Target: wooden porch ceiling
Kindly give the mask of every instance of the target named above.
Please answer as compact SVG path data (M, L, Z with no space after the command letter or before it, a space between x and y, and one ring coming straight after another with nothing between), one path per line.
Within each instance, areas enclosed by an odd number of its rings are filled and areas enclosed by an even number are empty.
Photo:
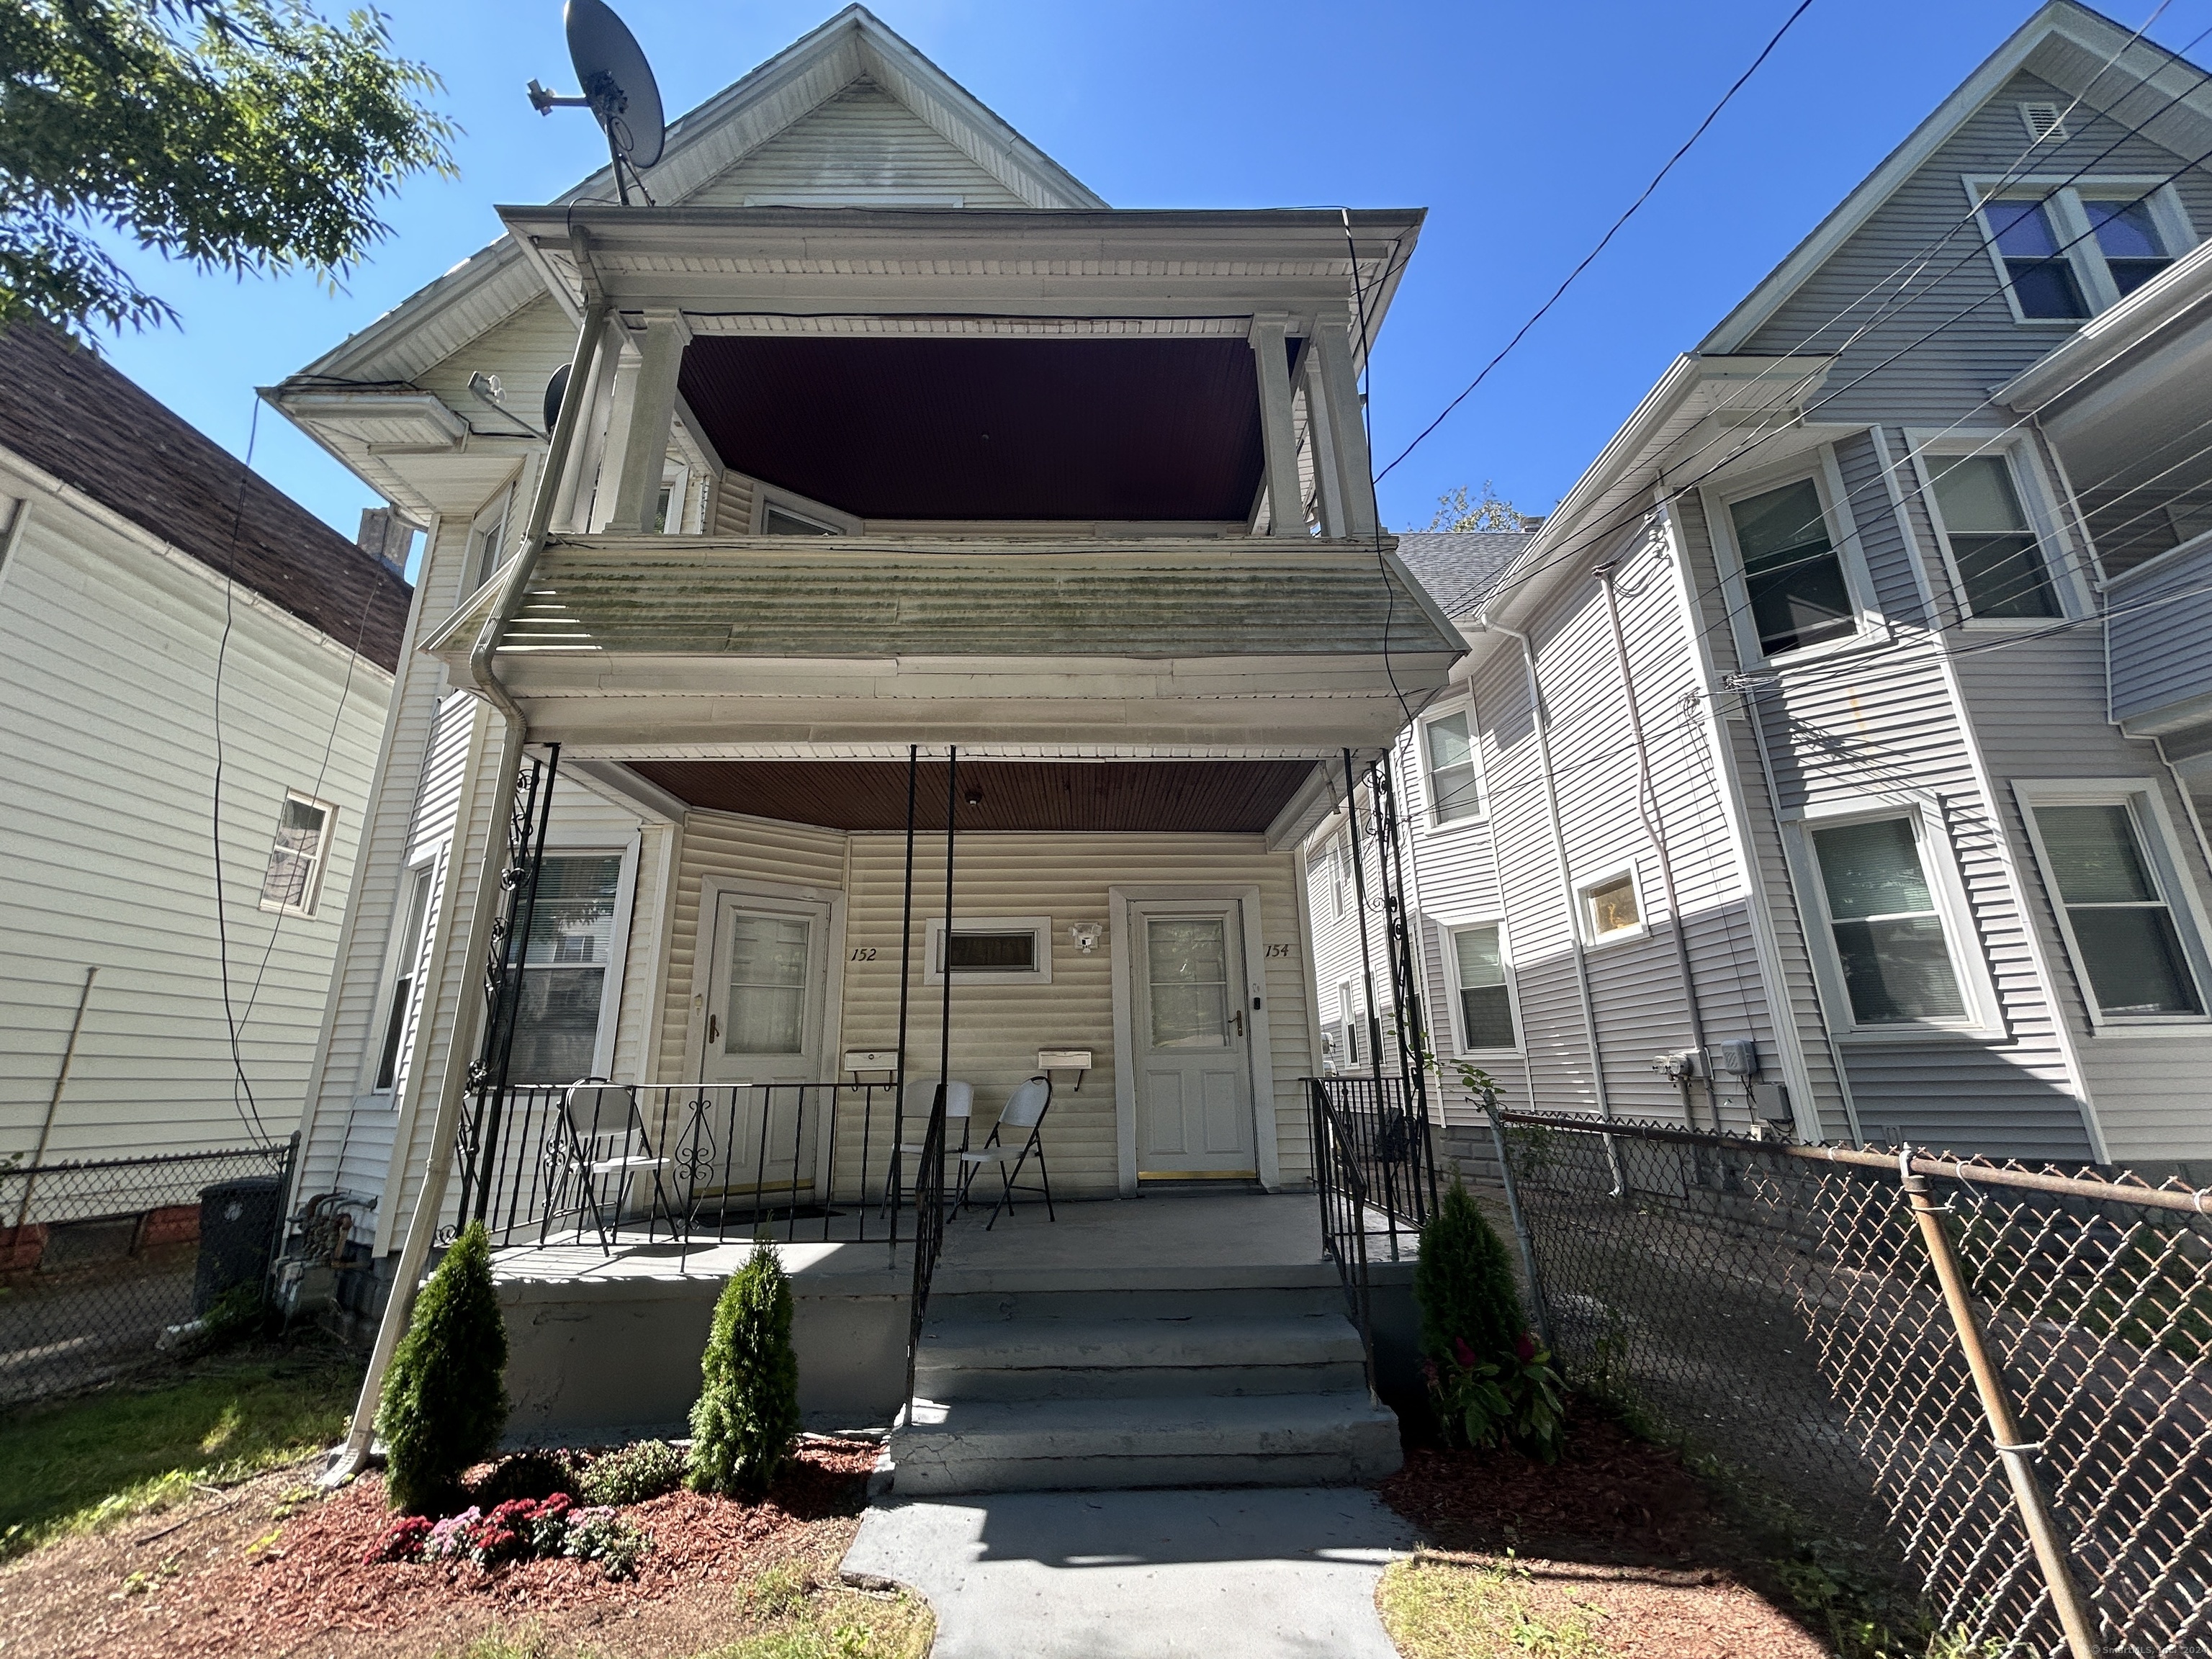
M1263 452L1251 348L1241 338L975 338L776 337L696 338L684 352L680 390L727 466L864 519L973 520L1066 520L1243 521L1260 487ZM1299 340L1286 341L1294 369Z
M1307 779L1316 763L1310 760L1261 761L1212 760L1121 763L985 761L960 763L957 830L1265 833ZM635 761L630 769L696 807L860 831L902 831L906 823L907 765L898 762ZM945 829L946 777L942 760L920 766L916 827L939 834Z

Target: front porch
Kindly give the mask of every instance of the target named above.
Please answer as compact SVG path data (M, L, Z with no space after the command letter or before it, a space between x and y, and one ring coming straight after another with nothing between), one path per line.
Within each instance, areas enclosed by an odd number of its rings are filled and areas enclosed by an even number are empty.
M1136 1200L1064 1200L1048 1222L1042 1204L1027 1202L986 1231L987 1212L971 1208L949 1219L929 1295L933 1322L976 1314L1009 1321L1024 1303L1059 1297L1063 1309L1143 1313L1192 1322L1169 1303L1200 1296L1215 1322L1237 1321L1268 1297L1326 1312L1346 1309L1343 1275L1323 1249L1321 1206L1313 1194L1150 1194ZM494 1268L509 1331L510 1437L519 1443L563 1443L684 1434L712 1307L725 1279L750 1252L740 1237L690 1248L627 1227L604 1249L592 1232L497 1250ZM850 1210L826 1219L778 1225L773 1244L793 1281L802 1404L811 1426L827 1430L885 1427L902 1406L915 1267L910 1216L896 1246L885 1241L881 1217ZM1377 1391L1395 1401L1415 1387L1413 1231L1370 1209L1366 1242ZM865 1219L875 1236L865 1243L854 1237Z

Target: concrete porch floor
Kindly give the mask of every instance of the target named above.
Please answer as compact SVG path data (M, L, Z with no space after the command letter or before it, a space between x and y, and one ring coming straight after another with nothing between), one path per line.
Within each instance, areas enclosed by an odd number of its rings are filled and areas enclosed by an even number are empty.
M495 1249L493 1269L509 1334L510 1437L519 1443L585 1443L684 1431L714 1303L723 1283L750 1255L750 1241L679 1244L627 1230L605 1251L595 1238ZM948 1222L932 1297L1069 1291L1329 1289L1340 1285L1339 1267L1322 1253L1319 1203L1312 1194L1173 1194L1058 1203L1056 1221L1048 1221L1042 1204L1027 1203L986 1232L987 1211L972 1209ZM813 1428L887 1425L903 1401L913 1258L908 1215L895 1252L879 1236L866 1241L813 1238L773 1242L792 1281L803 1407ZM1391 1373L1410 1365L1413 1243L1401 1228L1394 1262L1384 1217L1372 1216L1368 1249L1378 1367Z

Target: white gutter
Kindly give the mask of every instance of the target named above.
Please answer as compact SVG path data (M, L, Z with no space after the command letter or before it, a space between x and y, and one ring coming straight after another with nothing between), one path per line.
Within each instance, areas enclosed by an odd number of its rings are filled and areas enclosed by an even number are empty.
M321 1483L335 1486L356 1477L367 1462L386 1374L410 1316L417 1285L440 1222L471 1068L463 1058L476 1045L482 1001L465 990L457 1005L426 1167L347 1438L337 1452ZM587 399L582 393L607 334L608 304L595 294L585 308L565 397L550 439L523 546L509 570L468 659L469 674L483 694L506 721L497 779L490 799L502 811L514 793L526 732L526 718L495 673L494 657L500 637L519 609L547 538L558 488ZM465 966L480 961L496 915L506 876L495 822L479 873L474 909L462 960ZM580 240L576 257L588 273L588 263Z

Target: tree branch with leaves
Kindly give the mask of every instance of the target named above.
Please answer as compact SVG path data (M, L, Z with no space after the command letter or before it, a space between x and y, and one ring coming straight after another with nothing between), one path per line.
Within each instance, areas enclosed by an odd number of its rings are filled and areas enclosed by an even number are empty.
M1459 486L1438 496L1438 507L1426 530L1431 532L1520 532L1528 527L1528 517L1497 493L1493 482L1485 480L1479 498L1471 498L1468 486Z
M384 16L359 9L335 24L301 7L248 0L10 0L0 5L0 325L39 318L76 335L176 321L174 307L143 287L102 242L106 234L201 270L266 275L302 270L333 288L392 232L377 209L413 175L457 173L450 146L459 128L422 100L443 85L428 67L395 56Z

